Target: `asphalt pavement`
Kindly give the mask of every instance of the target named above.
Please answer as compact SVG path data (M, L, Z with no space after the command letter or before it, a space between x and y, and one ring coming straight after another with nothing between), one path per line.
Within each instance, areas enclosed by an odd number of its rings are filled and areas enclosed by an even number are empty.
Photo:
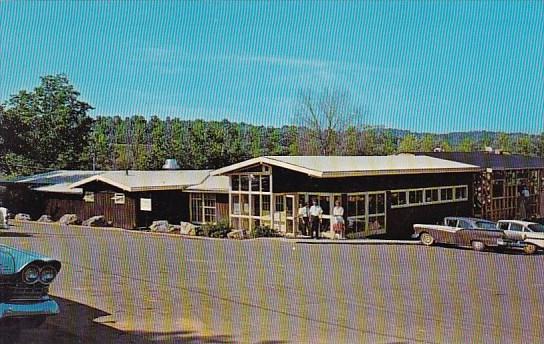
M518 252L496 253L438 246L404 245L309 244L293 240L263 239L237 241L231 240L197 240L168 235L43 224L27 223L0 234L0 243L32 250L60 259L64 267L50 290L60 305L62 314L49 319L42 328L25 332L20 339L25 343L421 343L544 343L542 303L544 299L544 255L526 256Z

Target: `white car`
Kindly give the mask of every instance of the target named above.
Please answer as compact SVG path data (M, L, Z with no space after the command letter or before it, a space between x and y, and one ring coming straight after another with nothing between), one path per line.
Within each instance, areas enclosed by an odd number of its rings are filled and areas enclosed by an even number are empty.
M501 244L514 247L522 247L525 253L529 254L533 254L539 249L544 249L544 225L538 223L515 220L501 220L497 222L497 227L504 232L505 239Z

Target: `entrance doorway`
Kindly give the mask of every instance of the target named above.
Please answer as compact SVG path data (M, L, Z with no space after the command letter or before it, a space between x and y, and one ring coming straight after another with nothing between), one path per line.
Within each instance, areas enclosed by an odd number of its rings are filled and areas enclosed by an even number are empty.
M295 195L276 194L274 197L275 204L274 221L274 228L283 233L295 235L296 233L296 212L299 209L295 209Z

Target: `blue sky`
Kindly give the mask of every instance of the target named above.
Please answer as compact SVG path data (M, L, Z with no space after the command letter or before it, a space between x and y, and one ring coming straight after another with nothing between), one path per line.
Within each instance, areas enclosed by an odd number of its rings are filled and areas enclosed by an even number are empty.
M363 110L361 122L394 128L435 132L478 130L539 133L544 130L544 1L482 2L267 2L79 2L0 2L0 101L22 89L31 89L39 83L39 76L65 72L85 99L95 107L93 115L153 115L185 118L224 119L269 125L292 124L300 90L327 88L349 93L354 106Z

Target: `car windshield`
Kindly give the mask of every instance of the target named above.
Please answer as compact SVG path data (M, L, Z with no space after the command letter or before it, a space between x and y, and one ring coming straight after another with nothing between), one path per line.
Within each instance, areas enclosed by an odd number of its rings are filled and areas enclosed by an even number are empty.
M531 231L536 232L544 232L544 225L540 224L529 224L528 226Z
M494 222L482 221L478 221L476 222L475 223L476 227L478 228L492 230L496 229L496 225Z

